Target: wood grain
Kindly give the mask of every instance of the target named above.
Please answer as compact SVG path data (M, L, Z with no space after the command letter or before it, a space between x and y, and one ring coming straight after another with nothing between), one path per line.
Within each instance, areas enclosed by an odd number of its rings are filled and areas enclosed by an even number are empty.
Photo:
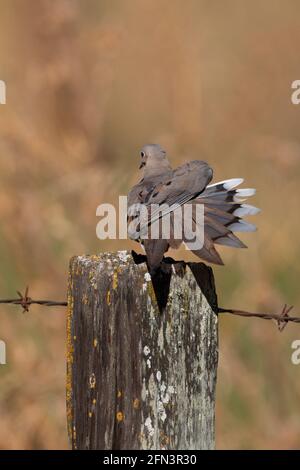
M128 252L120 252L89 256L78 256L71 259L69 277L67 329L67 414L69 434L73 449L214 449L215 417L215 395L218 355L217 315L213 312L217 302L212 271L202 263L182 264L179 270L177 262L172 269L167 306L163 312L159 311L150 277L144 263L136 265Z

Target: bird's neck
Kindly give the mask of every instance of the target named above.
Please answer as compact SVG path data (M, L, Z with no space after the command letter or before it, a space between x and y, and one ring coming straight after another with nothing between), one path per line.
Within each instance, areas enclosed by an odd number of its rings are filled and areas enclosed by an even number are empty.
M164 176L172 172L172 169L169 163L170 162L164 162L160 165L154 167L146 165L143 176L145 180L150 180L155 179L158 177Z

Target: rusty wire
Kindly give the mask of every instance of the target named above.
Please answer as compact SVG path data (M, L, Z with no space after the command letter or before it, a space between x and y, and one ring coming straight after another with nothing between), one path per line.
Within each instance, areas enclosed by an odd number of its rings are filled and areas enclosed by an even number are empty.
M300 323L300 317L290 316L289 313L293 308L293 306L288 306L286 303L279 314L269 313L265 313L251 312L235 309L230 309L218 308L218 313L227 313L239 316L248 317L252 317L259 318L267 320L276 320L279 331L283 331L286 326L288 322Z
M29 307L33 304L36 304L46 306L67 306L67 302L65 301L42 300L35 300L28 296L29 289L27 286L24 295L17 291L17 293L19 297L15 299L0 299L0 304L9 304L20 305L23 309L23 313L29 311Z
M283 331L286 326L288 322L300 323L300 317L290 316L289 314L293 307L285 304L282 310L279 314L273 313L267 313L251 312L242 310L234 309L230 309L218 307L217 309L217 313L225 314L226 313L238 316L249 317L253 317L268 320L275 320L277 324L279 331ZM49 307L60 306L64 306L64 307L68 305L66 301L40 300L35 300L28 296L29 290L26 286L25 294L21 294L21 292L17 291L19 297L15 299L0 299L0 304L9 304L20 305L23 309L23 313L28 312L31 305L36 304Z

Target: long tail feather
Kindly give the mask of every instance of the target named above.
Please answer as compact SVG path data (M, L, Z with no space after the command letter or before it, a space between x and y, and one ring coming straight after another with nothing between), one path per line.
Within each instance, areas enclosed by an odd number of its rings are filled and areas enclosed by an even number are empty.
M244 199L255 194L255 189L249 188L236 189L244 181L241 177L228 180L209 185L193 203L200 204L204 204L204 225L205 235L215 244L223 245L232 247L245 248L246 246L239 238L235 236L233 232L251 232L256 230L256 226L244 221L242 217L250 215L256 215L261 211L254 206L243 203Z

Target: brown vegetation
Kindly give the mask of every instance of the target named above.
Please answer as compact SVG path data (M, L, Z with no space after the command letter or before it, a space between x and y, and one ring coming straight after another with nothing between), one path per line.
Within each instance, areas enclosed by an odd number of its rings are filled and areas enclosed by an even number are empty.
M243 176L249 186L259 189L254 202L264 210L257 218L259 232L241 237L249 246L248 250L222 250L226 266L215 268L220 305L262 311L275 311L285 302L300 306L298 257L300 148L299 126L300 108L291 104L291 82L299 77L299 2L281 0L209 2L205 0L101 0L41 0L32 3L19 0L2 0L0 10L0 78L7 83L7 104L0 107L0 297L14 297L15 291L30 283L32 297L64 299L68 260L73 254L90 253L133 246L124 242L101 242L95 237L96 207L100 202L115 202L119 194L125 194L137 177L138 147L147 142L157 142L166 147L175 165L193 157L206 159L215 170L215 180ZM300 337L299 325L289 325L281 335L270 323L262 320L225 317L220 320L220 359L217 408L217 448L299 448L300 438L299 402L300 396L299 369L290 363L291 341ZM15 306L0 306L0 338L7 342L8 364L0 367L0 448L66 448L65 389L65 310L33 307L29 314L21 315Z

